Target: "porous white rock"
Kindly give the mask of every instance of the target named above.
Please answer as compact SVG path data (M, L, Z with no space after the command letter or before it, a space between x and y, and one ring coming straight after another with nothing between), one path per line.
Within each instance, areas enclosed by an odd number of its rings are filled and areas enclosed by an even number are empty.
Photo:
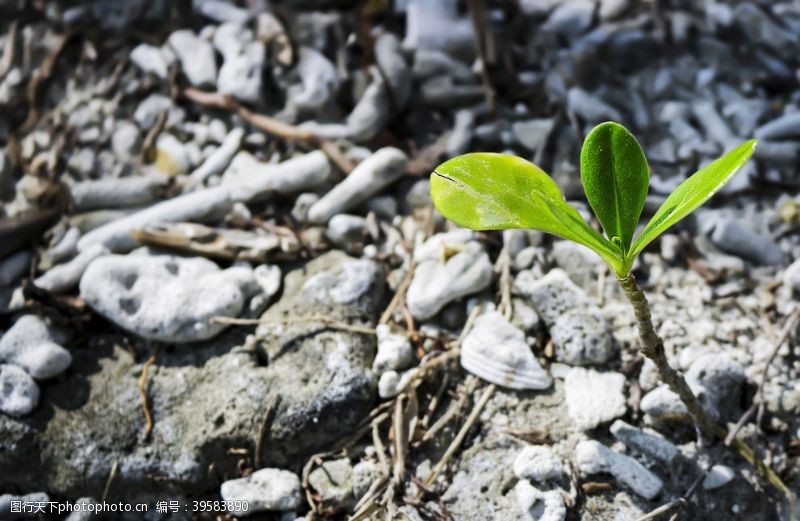
M211 176L222 173L228 166L236 153L239 149L244 135L244 129L240 128L233 128L227 135L219 147L197 168L189 175L194 182L201 182Z
M23 416L31 413L38 403L39 397L39 389L36 383L30 375L21 368L15 365L9 364L0 364L0 411L11 416Z
M448 303L483 290L492 282L492 265L486 253L475 243L470 243L465 250L452 256L444 262L433 259L420 262L416 267L412 281L407 292L407 305L412 315L419 320L425 320L435 315Z
M367 229L367 219L358 215L338 214L329 219L326 234L333 243L341 247L346 247L354 244L363 243Z
M378 192L402 175L407 162L407 156L401 150L391 147L385 147L377 151L358 165L345 179L326 194L309 209L308 218L311 222L318 223L325 222L334 215L348 210L367 199L372 195Z
M152 174L151 175L135 176L118 179L109 177L96 180L87 180L75 184L70 188L76 210L81 212L104 208L121 208L148 204L157 199L161 193L165 191L169 179L166 175Z
M384 372L380 377L378 383L378 392L380 397L384 399L392 398L396 396L404 390L416 372L416 368L413 368L403 372L391 370Z
M199 37L191 29L181 29L172 33L166 42L175 53L180 62L183 73L192 85L199 87L214 85L217 75L217 68L213 47L211 43Z
M626 406L624 392L625 376L616 372L598 372L593 370L575 367L569 370L565 378L565 399L570 417L575 426L582 430L592 429L602 424L625 414Z
M462 342L460 357L462 367L485 380L504 387L516 389L546 389L551 385L552 380L546 370L539 364L526 341L524 332L511 324L501 313L493 311L480 316L475 321L472 328Z
M240 511L231 511L235 515L239 516L266 511L293 511L301 505L301 486L300 481L296 474L286 470L271 468L266 468L257 471L247 477L226 481L221 485L220 492L223 499L227 501L246 501L249 509Z
M141 43L134 48L130 54L130 60L140 69L144 72L153 74L162 79L167 79L168 75L168 69L171 62L169 59L170 55L159 48L145 43Z
M537 280L530 271L524 271L518 274L515 280L516 287L527 297L548 328L551 336L558 360L571 365L599 365L610 361L617 353L616 345L608 322L596 304L578 287L572 282L562 269L552 269L548 274Z
M265 45L260 41L249 41L242 44L240 52L236 53L231 52L227 53L217 79L217 88L219 92L229 94L242 101L251 102L258 102L262 96L262 73L266 57ZM241 33L241 28L237 27Z
M99 258L90 264L80 283L81 297L97 312L121 327L145 338L173 343L193 342L212 338L228 326L210 322L214 316L237 317L243 311L246 300L257 291L258 285L251 268L237 267L222 270L214 263L204 258L188 258L166 255L110 255Z
M47 325L44 320L35 315L24 315L18 319L10 329L0 339L0 361L21 367L32 377L38 379L47 379L62 373L68 368L72 361L70 353L59 344L65 340L64 336Z
M405 369L411 365L414 360L414 354L412 346L407 336L400 334L392 333L391 328L386 324L379 324L376 329L378 343L377 352L373 364L373 371L381 373L391 370L400 370Z
M515 459L513 466L514 474L520 479L531 480L541 482L560 478L563 474L563 466L561 461L553 452L550 448L539 445L528 445L522 449Z
M731 467L724 465L714 465L709 471L703 482L703 488L706 490L712 490L723 486L731 481L735 478L735 472Z
M293 108L299 111L313 113L319 111L332 98L338 85L338 77L335 66L330 60L317 50L309 47L301 47L298 53L300 59L296 68L302 84L301 88L289 90L289 102Z
M658 477L634 459L608 448L594 440L584 440L579 443L575 450L575 460L580 471L585 474L608 473L639 495L649 500L655 498L661 491L663 483Z
M645 431L629 424L622 420L617 420L610 426L610 431L614 437L628 447L648 456L654 458L667 464L671 464L678 453L678 449L673 443L666 439L658 433Z
M520 519L528 519L534 521L565 521L567 510L561 493L558 489L546 491L541 491L533 486L528 481L522 480L517 483L514 488L514 493L517 505L526 516Z

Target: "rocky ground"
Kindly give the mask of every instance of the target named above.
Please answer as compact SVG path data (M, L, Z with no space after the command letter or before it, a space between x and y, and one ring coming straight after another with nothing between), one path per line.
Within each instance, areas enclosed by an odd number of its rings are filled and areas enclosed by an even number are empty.
M0 25L0 382L0 518L57 519L55 515L11 514L11 501L146 502L149 513L109 514L108 519L193 519L604 520L635 520L665 505L649 519L791 519L800 512L787 497L800 492L800 361L795 350L800 279L800 174L800 7L793 1L518 0L513 2L434 0L335 2L97 0L80 2L4 0ZM635 268L670 356L713 417L751 447L761 471L720 440L699 439L678 399L659 382L654 367L638 353L633 313L606 267L587 249L535 232L478 233L457 228L432 210L427 176L440 161L471 150L508 151L532 160L549 172L588 219L576 163L582 138L595 123L611 119L625 124L641 140L653 172L645 213L652 213L682 179L735 144L755 136L760 140L754 160L710 203L647 249ZM204 511L195 501L229 501Z

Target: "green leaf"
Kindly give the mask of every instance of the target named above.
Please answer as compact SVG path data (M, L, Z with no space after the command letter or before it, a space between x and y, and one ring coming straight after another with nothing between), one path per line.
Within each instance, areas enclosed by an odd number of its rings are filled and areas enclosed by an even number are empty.
M741 144L710 164L704 167L683 182L670 194L645 227L635 241L626 260L626 264L632 264L634 258L652 241L670 227L685 217L704 203L732 178L735 173L744 165L754 152L757 141L751 140Z
M643 208L649 185L649 170L647 161L641 147L632 134L624 126L611 122L606 122L595 127L587 136L582 147L580 161L582 182L588 201L609 239L620 238L614 243L620 243L623 253L629 249Z
M576 210L566 202L556 183L537 166L519 157L494 153L471 153L451 159L440 165L431 176L431 191L434 204L441 214L461 226L475 230L498 230L514 228L533 228L557 235L584 245L594 250L616 271L621 267L622 257L618 250L606 239L587 224Z

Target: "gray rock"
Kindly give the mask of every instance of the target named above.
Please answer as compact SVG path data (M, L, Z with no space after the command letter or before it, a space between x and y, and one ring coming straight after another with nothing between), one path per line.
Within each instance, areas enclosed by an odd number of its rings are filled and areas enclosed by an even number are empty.
M513 466L514 473L520 480L531 480L539 482L544 482L548 480L558 480L563 474L563 465L560 459L554 454L550 448L538 445L529 445L524 447L517 456Z
M625 376L616 372L601 372L579 368L571 368L565 378L566 403L569 415L576 427L582 430L588 430L626 414L626 402L624 392Z
M138 105L133 117L135 121L141 129L149 129L154 125L162 112L167 111L167 125L173 125L181 121L184 115L182 109L175 107L171 99L163 94L157 93L153 93L142 101Z
M213 46L207 41L198 37L191 29L182 29L172 33L166 42L177 56L180 62L183 73L192 85L201 87L214 85L217 75L217 67L215 59Z
M64 261L74 257L77 253L77 243L80 237L80 230L75 227L69 227L60 238L56 240L52 246L47 251L50 262L56 263Z
M232 511L234 515L242 516L265 511L294 511L301 505L301 488L300 481L296 474L286 470L270 468L266 468L257 471L247 477L226 481L220 486L220 493L224 501L244 501L248 502L248 508L241 511Z
M516 141L530 151L536 152L545 145L549 136L553 129L555 122L553 118L542 118L516 122L512 124L511 129Z
M169 59L169 53L165 53L162 49L145 43L141 43L132 50L130 54L130 60L140 69L144 72L152 74L163 80L167 79L169 71L169 67L173 61Z
M15 365L7 364L0 364L0 411L11 416L17 417L27 415L35 409L39 400L39 389L32 377L21 368Z
M327 228L326 234L333 244L342 247L346 247L355 244L363 243L367 232L367 220L363 217L354 215L342 214L337 214L330 218Z
M309 474L309 483L319 495L323 505L337 509L349 509L353 507L357 498L354 495L353 474L354 470L348 458L342 458L325 462Z
M26 249L17 251L0 260L0 286L8 286L22 278L29 271L31 262L33 255L31 251Z
M501 313L493 311L480 316L476 319L472 328L462 342L460 357L461 364L465 369L491 383L513 389L532 389L537 390L549 388L553 380L536 359L526 341L524 332L509 323Z
M65 521L92 521L96 515L94 511L89 509L93 509L98 502L93 497L83 497L76 500L73 505L76 509L65 518Z
M97 258L108 254L109 250L100 244L95 244L82 252L68 262L51 267L48 271L34 280L34 284L38 287L54 293L66 293L75 289L78 285L83 274L91 262Z
M615 19L621 16L627 10L631 7L632 1L630 0L601 0L599 12L601 20L607 21Z
M184 258L173 256L135 256L109 255L96 260L89 265L80 283L81 297L97 312L121 327L145 338L173 343L183 343L209 339L221 332L227 326L210 322L213 316L238 317L244 308L246 299L254 293L255 277L249 268L238 267L221 270L211 261L201 258Z
M575 460L580 471L585 474L608 473L639 495L649 500L653 499L662 491L663 483L659 478L634 459L610 449L593 440L587 440L579 443L575 450Z
M677 447L662 436L654 432L648 432L631 425L621 420L617 420L610 426L610 431L616 439L623 443L629 448L656 459L668 465L673 462L678 453Z
M768 46L781 53L796 44L796 36L792 31L777 23L761 9L752 3L747 2L738 4L734 9L734 19L742 28L748 39L754 43Z
M414 317L420 320L431 318L447 304L463 297L484 290L492 281L492 266L487 254L476 245L450 257L445 263L432 259L420 262L416 267L415 272L407 293L407 303L409 310Z
M445 148L448 156L454 156L465 153L468 149L473 136L474 130L475 115L473 111L468 109L461 109L456 112L453 128L449 137Z
M703 482L703 488L706 490L713 490L724 486L735 478L735 471L730 467L723 465L714 465L709 471Z
M368 158L360 163L343 181L336 186L309 209L308 216L310 222L319 223L325 222L335 214L344 212L367 199L372 195L380 191L399 177L403 173L407 160L405 153L395 148L387 147L378 150Z
M590 0L571 0L569 1L560 3L552 13L545 24L543 25L542 30L559 34L568 37L576 37L587 30L591 25L596 3Z
M694 360L686 373L686 377L706 408L715 411L715 415L726 420L734 420L738 417L740 410L739 404L742 391L742 386L746 380L744 368L740 364L724 353L712 353L703 354ZM699 391L700 387L704 391Z
M517 277L515 283L518 289L529 299L539 315L548 327L559 361L572 365L590 365L603 364L613 359L617 352L616 346L609 324L595 303L579 288L572 282L563 270L554 269L539 280L535 280L531 272L521 272Z
M577 115L588 122L593 123L609 120L618 121L623 119L621 114L618 110L596 96L578 87L574 87L569 90L567 102L570 110Z
M514 493L519 507L523 512L527 513L526 519L541 521L565 521L567 510L560 490L541 491L534 487L528 481L520 481L514 488Z
M165 175L148 175L128 177L119 179L108 177L96 180L83 181L75 184L70 188L76 211L80 212L104 208L120 208L140 206L151 203L160 197L165 191L169 180Z
M757 128L755 132L755 138L762 140L774 140L790 138L795 138L800 136L800 111L791 112L770 121Z
M72 358L69 352L58 344L66 339L56 331L48 326L42 319L35 315L24 315L18 319L0 340L0 359L6 363L14 364L22 368L35 379L47 379L64 372L71 364Z
M413 0L406 6L406 29L405 38L402 44L403 48L414 50L430 50L443 51L453 55L471 53L474 48L474 29L469 17L460 15L457 11L455 3L448 0ZM447 27L446 32L441 29Z
M291 212L292 217L300 223L306 223L308 219L308 212L311 206L319 200L319 195L309 192L307 193L302 193L297 196Z
M335 252L321 256L286 275L282 298L265 313L262 324L245 347L236 347L244 341L245 331L231 330L209 342L195 344L191 349L162 349L148 376L148 394L155 421L149 442L142 438L144 423L137 387L144 359L111 342L76 350L72 371L43 387L43 399L55 406L36 408L32 416L22 421L0 414L0 489L35 489L35 484L67 498L102 494L115 461L119 469L109 500L132 500L141 496L176 499L219 486L216 475L207 473L211 462L222 476L237 476L241 455L229 452L233 443L251 447L254 439L263 436L261 460L266 467L283 467L305 459L352 432L374 407L376 399L375 381L370 370L376 342L375 336L330 328L328 323L312 321L308 313L365 326L373 324L384 305L385 276L378 265ZM265 413L272 403L273 415L268 429L261 433ZM170 480L169 488L151 478L156 474ZM23 474L12 470L21 468L31 469ZM102 419L88 425L86 418ZM51 455L43 462L42 453Z
M378 342L378 349L372 367L376 373L382 373L391 370L402 370L407 368L414 362L414 352L410 342L407 336L390 332L391 328L387 324L382 324L377 326L376 330Z
M757 233L739 223L737 220L728 219L717 224L711 236L712 242L721 249L734 254L761 265L778 265L783 262L784 256L779 246L769 236Z
M571 280L586 292L593 292L597 290L597 281L599 270L605 267L603 261L595 252L584 246L573 242L564 240L553 243L552 256L559 268L563 269L569 276Z

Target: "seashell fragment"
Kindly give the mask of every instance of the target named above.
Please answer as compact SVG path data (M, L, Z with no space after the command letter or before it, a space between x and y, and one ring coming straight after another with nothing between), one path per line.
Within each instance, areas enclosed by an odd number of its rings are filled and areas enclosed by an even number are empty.
M525 334L506 320L504 316L498 312L491 312L477 318L473 327L462 343L460 359L462 367L471 373L487 381L504 387L521 390L530 389L546 389L551 385L552 381L548 373L535 358L525 339Z

